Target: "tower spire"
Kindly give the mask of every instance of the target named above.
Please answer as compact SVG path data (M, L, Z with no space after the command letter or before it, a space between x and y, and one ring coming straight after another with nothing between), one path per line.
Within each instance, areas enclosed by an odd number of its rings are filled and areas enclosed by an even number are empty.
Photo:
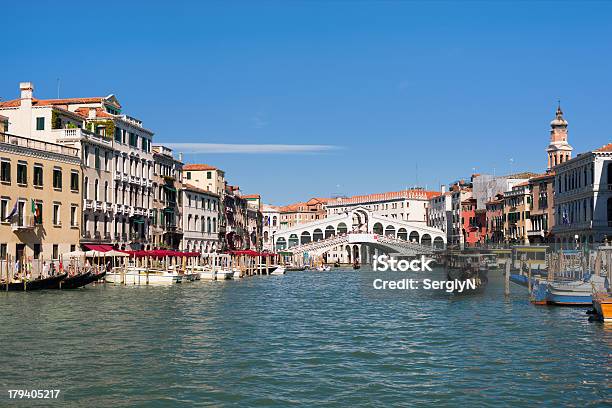
M561 108L560 99L558 99L558 105L556 110L555 117L550 123L551 128L550 133L550 142L547 149L548 161L547 169L549 170L556 165L571 159L571 154L573 149L568 142L568 134L567 129L568 123L565 119Z

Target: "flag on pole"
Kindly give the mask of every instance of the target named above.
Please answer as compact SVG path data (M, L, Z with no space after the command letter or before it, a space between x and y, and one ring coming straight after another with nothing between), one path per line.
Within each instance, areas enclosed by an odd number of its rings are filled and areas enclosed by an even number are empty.
M18 208L18 200L16 200L13 208L9 214L4 218L4 220L8 220L10 219L17 214Z

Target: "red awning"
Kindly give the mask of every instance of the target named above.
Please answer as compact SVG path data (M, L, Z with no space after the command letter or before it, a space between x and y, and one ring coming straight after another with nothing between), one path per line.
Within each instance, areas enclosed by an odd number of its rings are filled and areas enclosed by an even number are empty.
M268 257L275 256L278 254L267 252L259 252L252 250L233 250L235 251L230 251L227 253L234 255L245 255L253 257L258 257L256 256L264 257Z
M147 257L162 258L167 256L170 257L196 257L200 256L200 252L186 252L170 250L151 250L147 251L143 250L128 251L130 250L122 251L133 257L138 257L136 258Z
M101 252L107 252L113 250L113 248L111 245L99 244L84 244L84 245L87 249L96 251Z

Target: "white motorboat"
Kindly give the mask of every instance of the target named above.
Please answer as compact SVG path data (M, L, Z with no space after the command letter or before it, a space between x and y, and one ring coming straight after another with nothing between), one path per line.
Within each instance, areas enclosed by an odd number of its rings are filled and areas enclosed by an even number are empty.
M331 271L331 267L327 265L321 265L316 268L316 270L320 272L324 272Z
M286 270L284 266L279 266L281 265L275 267L275 268L271 273L271 275L284 275L286 272Z
M109 273L105 274L105 281L108 283L132 285L164 285L177 283L181 283L183 280L183 275L173 271L143 268L139 267L129 267L125 269L121 268L115 268Z
M219 280L229 280L234 278L235 271L227 269L219 269L215 272L216 274L216 279Z

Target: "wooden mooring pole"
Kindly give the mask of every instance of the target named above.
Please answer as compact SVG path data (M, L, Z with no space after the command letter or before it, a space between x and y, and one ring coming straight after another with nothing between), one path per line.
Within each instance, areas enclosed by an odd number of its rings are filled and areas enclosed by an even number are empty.
M510 294L510 278L511 262L508 258L505 263L505 274L504 281L505 279L504 293L507 298Z

